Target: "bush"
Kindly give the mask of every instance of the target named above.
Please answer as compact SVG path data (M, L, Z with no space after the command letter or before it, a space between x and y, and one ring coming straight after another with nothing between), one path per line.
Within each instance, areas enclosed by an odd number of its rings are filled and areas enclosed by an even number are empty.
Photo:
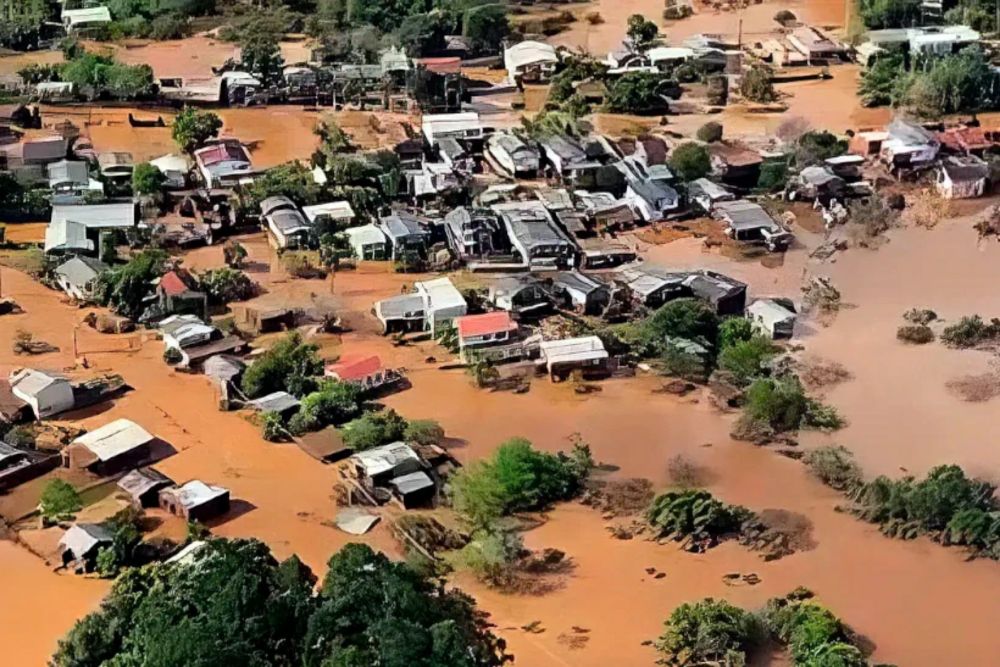
M500 445L492 457L463 468L452 480L452 499L455 510L477 529L491 527L499 517L517 511L539 509L555 501L570 499L577 494L590 471L589 449L577 444L570 456L562 453L555 455L535 450L530 442L521 438L514 438Z
M227 267L213 268L199 275L198 280L201 290L205 292L210 302L216 304L225 305L234 301L243 301L253 298L259 290L259 285L246 274L239 270Z
M695 298L681 298L673 300L662 306L642 324L644 335L658 344L664 345L668 337L693 341L707 348L712 348L718 336L719 319L713 310L705 303Z
M84 507L80 496L73 486L60 479L53 479L47 483L42 492L39 505L39 509L42 516L48 519L57 519L70 516Z
M842 446L829 445L821 447L806 453L803 460L810 472L826 485L837 490L850 493L863 484L863 474L860 467L855 461L851 452Z
M783 24L797 21L796 15L791 11L786 9L782 9L777 12L774 16L774 20L779 23Z
M905 28L916 24L920 21L921 5L921 0L860 0L859 9L865 26L870 29L897 28Z
M789 176L789 167L787 158L779 158L777 159L769 159L763 162L761 166L757 184L757 188L764 192L774 192L782 190L786 187Z
M696 136L699 140L707 143L711 143L721 141L723 137L723 126L717 122L711 121L701 126L697 131Z
M219 116L211 112L197 110L191 107L185 107L174 119L172 126L172 137L176 144L183 150L189 152L201 147L209 140L218 136L219 132L222 128L223 122Z
M688 17L693 14L693 10L691 6L687 4L676 4L666 8L663 13L664 20L680 20Z
M285 439L287 432L280 414L273 411L266 411L260 415L261 434L263 439L269 442L279 442Z
M789 647L795 665L827 665L841 667L864 667L868 664L860 650L852 644L852 638L846 627L833 613L817 604L796 599L790 597L769 600L762 614L766 626L774 637Z
M687 381L702 383L706 381L710 372L708 353L701 354L690 346L686 341L671 340L666 343L662 358L664 370L667 374Z
M748 340L736 342L722 349L718 359L718 367L731 373L739 386L747 386L755 379L764 373L768 362L777 354L778 350L769 339L763 336L757 335Z
M165 179L165 177L159 169L147 162L143 162L135 165L132 176L132 184L133 192L137 195L156 195L160 193Z
M737 533L743 522L752 517L753 513L744 507L728 505L713 497L711 493L704 490L688 489L680 491L669 491L655 498L646 514L646 519L657 538L670 538L676 541L688 540L697 551L715 545L724 536Z
M914 325L908 325L900 326L897 330L896 337L901 341L918 345L930 343L936 338L931 328L925 325L916 324Z
M933 310L913 308L903 314L903 319L912 324L921 325L926 325L938 319L937 315Z
M186 19L181 16L170 14L155 17L150 24L150 31L149 36L155 40L170 40L181 39L187 36L189 25Z
M961 317L959 322L945 328L941 335L941 340L951 347L960 348L970 348L1000 337L1000 319L993 318L987 325L979 315Z
M402 440L407 426L406 420L392 409L380 412L369 412L345 424L341 432L345 445L356 451L361 451Z
M162 357L165 363L169 365L175 365L180 363L184 360L183 354L180 349L172 346L165 348Z
M685 603L676 608L665 623L664 631L656 643L657 650L664 655L666 665L727 665L736 667L747 664L747 656L762 640L762 630L759 622L754 615L725 601L707 598L694 603Z
M241 383L242 391L250 398L257 398L276 391L286 391L297 396L303 396L315 388L315 378L323 373L323 361L319 358L317 345L303 343L300 333L292 332L274 344L246 369Z
M744 414L749 420L768 425L777 432L794 431L802 426L808 407L808 401L799 383L792 379L780 379L762 378L754 381L747 390Z
M524 550L523 540L518 532L494 527L474 532L471 540L457 555L457 563L473 572L478 579L490 585L502 587L510 585L514 579L516 563Z
M604 19L600 13L595 11L591 11L593 12L588 12L585 16L585 20L591 25L599 25L605 22Z
M329 425L344 423L356 417L361 412L361 398L360 389L354 384L325 379L314 392L309 393L302 399L299 410L289 422L289 429L293 434L300 435L306 432L318 430Z
M719 327L718 336L718 347L723 350L740 342L749 341L756 335L756 331L752 322L748 319L740 317L733 317L723 320Z
M670 166L679 179L685 182L689 182L705 176L711 171L711 161L707 150L699 144L691 142L685 142L676 147L670 157Z
M656 114L663 113L668 110L669 106L665 98L664 91L669 82L659 73L635 72L628 72L616 78L609 86L606 102L608 110L614 113L633 114Z
M433 420L426 419L424 420L412 420L407 423L404 433L403 438L406 442L414 444L427 446L440 444L443 440L445 436L445 432L439 423Z
M759 103L769 103L777 100L777 94L772 84L773 73L769 67L755 64L748 70L744 72L740 82L740 93L747 101Z
M794 153L795 164L800 168L821 163L828 159L842 155L847 151L847 141L838 138L828 131L808 131L801 135L796 142Z

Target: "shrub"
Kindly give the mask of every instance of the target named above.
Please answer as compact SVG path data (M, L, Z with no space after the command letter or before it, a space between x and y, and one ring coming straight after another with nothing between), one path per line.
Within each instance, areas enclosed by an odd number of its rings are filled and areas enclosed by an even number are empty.
M979 315L962 317L957 323L944 328L940 338L949 346L959 348L970 348L1000 337L1000 319L993 318L987 325Z
M734 378L738 385L745 386L764 373L768 362L776 355L778 350L769 339L763 336L757 335L747 340L736 342L722 349L718 359L718 367L733 374Z
M319 358L317 346L303 342L300 333L291 332L272 346L246 369L241 384L243 393L252 399L277 391L286 391L299 397L311 392L315 386L315 378L323 373L323 361Z
M718 345L719 349L724 349L737 343L747 341L753 338L757 334L752 322L748 319L740 317L732 317L723 320L719 327L718 338Z
M317 430L329 425L343 423L356 417L361 412L361 400L360 389L353 384L331 380L324 380L315 391L311 392L302 399L299 410L289 422L289 430L294 434L299 435L305 432Z
M825 484L839 491L851 492L860 486L863 482L863 475L860 467L855 461L851 452L842 446L829 445L821 447L806 453L803 460L812 474Z
M692 298L679 298L671 301L661 307L643 323L643 329L651 339L663 343L667 337L685 339L696 342L706 347L711 347L718 337L719 319L712 309L702 301Z
M926 344L931 342L936 338L931 328L925 325L915 324L900 326L897 330L896 337L901 341L914 344Z
M691 6L687 4L677 4L666 7L663 13L664 20L680 20L688 17L693 14L693 10Z
M604 23L604 18L599 12L594 11L588 12L585 16L585 20L591 25L598 25Z
M234 301L243 301L253 298L257 293L260 286L242 271L227 266L208 270L198 276L199 285L212 303L224 305Z
M707 143L711 143L721 141L723 136L723 126L717 122L711 121L701 126L697 131L696 136L699 140Z
M744 72L740 82L740 94L748 101L759 103L770 103L778 98L772 82L773 73L769 67L755 64L748 70Z
M39 505L39 509L43 517L50 519L55 519L70 516L84 507L80 496L74 487L61 479L53 479L47 483L42 492Z
M802 424L808 408L808 401L799 383L792 379L782 379L762 378L754 381L747 390L744 414L750 420L768 425L777 432L792 431L797 430Z
M725 601L707 598L698 602L682 604L673 611L665 624L663 633L656 642L656 649L665 656L665 665L727 665L735 667L747 664L747 656L762 640L762 630L759 622L754 615Z
M172 125L172 136L175 143L185 151L192 151L202 146L209 140L217 136L222 128L223 122L219 116L212 112L202 111L186 106L175 118Z
M782 9L777 12L774 16L774 20L779 23L783 24L797 21L796 15L791 11L786 9Z
M670 164L671 168L683 182L689 182L705 176L711 171L711 161L707 150L699 144L691 142L685 142L676 147L670 157Z
M132 176L132 184L133 192L138 195L156 195L160 193L165 179L165 177L159 169L147 162L143 162L135 165Z
M868 664L860 650L851 643L852 639L844 624L830 611L816 603L787 598L771 599L766 606L762 615L766 626L773 636L789 647L795 665L835 665L839 667L864 667Z
M709 361L707 351L701 354L689 341L677 340L671 340L666 343L662 359L664 370L667 374L687 381L702 383L706 381L710 372Z
M671 538L677 541L688 540L699 549L709 546L713 546L724 536L738 532L743 522L752 517L753 513L744 507L728 505L715 498L708 491L697 489L688 489L680 491L669 491L655 498L646 514L646 519L657 538Z
M165 363L169 365L175 365L181 363L183 360L183 354L180 349L172 346L165 348L162 357Z
M182 16L171 14L166 14L154 18L150 24L150 31L149 36L155 40L171 40L184 38L188 32L189 25L186 19Z
M451 481L453 506L473 527L484 528L493 525L498 518L515 511L539 509L555 501L566 500L577 494L590 471L589 449L577 445L571 455L561 453L555 455L535 450L530 442L521 438L514 438L500 445L492 457L463 468Z
M926 325L938 319L937 315L933 310L913 308L903 314L903 319L912 324L921 325Z
M408 422L405 429L403 437L407 442L419 445L437 445L445 438L445 431L438 422L428 419L424 420L413 420Z
M265 411L260 417L261 434L264 440L271 442L278 442L284 440L287 432L280 414L273 411Z
M474 573L478 579L490 585L503 587L511 584L515 574L516 563L524 549L523 540L518 532L494 527L474 532L471 540L457 555L457 562Z
M407 426L406 420L392 409L380 412L369 412L345 424L342 430L342 435L345 445L356 451L361 451L402 440Z

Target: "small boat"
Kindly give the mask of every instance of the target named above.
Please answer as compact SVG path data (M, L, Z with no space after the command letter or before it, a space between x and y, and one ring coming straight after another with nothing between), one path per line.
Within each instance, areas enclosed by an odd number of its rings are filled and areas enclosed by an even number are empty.
M155 120L147 119L138 119L131 113L128 114L128 120L131 127L166 127L166 124L162 116L158 116Z

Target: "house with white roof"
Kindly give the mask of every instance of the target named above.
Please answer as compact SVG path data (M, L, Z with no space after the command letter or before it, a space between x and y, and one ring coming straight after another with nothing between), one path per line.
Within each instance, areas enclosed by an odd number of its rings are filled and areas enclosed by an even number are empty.
M98 248L97 243L101 230L133 228L136 224L136 208L133 202L84 205L60 204L53 205L50 221L45 234L45 252L81 251L86 252L94 252Z
M110 23L112 19L108 7L102 6L96 6L78 9L63 9L61 13L61 18L63 25L68 32L74 32Z
M59 376L28 368L23 368L13 371L9 376L9 381L12 393L31 407L37 419L44 419L72 409L76 405L72 386L68 379Z
M600 338L596 336L586 336L558 340L542 341L539 345L540 357L537 363L545 368L552 379L564 378L575 370L580 370L586 373L603 370L606 366L608 355Z
M388 255L387 248L388 242L386 236L374 223L361 226L348 228L344 232L356 258L362 260L386 260Z
M230 491L222 487L208 484L199 480L192 480L180 486L174 486L163 489L159 492L159 506L166 511L190 521L197 521L202 522L228 512L230 505Z
M103 475L134 466L150 456L150 445L155 437L133 421L126 419L118 419L83 435L75 440L61 452L63 467L88 470Z
M509 80L513 83L521 83L525 82L538 83L547 81L555 71L556 66L559 60L554 47L548 43L530 40L526 40L504 47L504 66L507 71Z
M487 127L482 121L477 111L445 114L431 114L423 116L422 125L422 131L427 142L431 146L435 146L441 138L450 137L462 141L482 141L492 132L492 128Z
M381 322L385 333L397 331L414 331L437 332L440 328L450 326L454 319L467 313L467 304L461 293L446 276L432 280L415 282L413 293L392 297L376 302L372 312Z

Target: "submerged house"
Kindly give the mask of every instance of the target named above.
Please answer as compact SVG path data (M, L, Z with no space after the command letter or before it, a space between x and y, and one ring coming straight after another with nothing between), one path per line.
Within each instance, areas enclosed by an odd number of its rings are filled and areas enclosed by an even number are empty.
M432 280L415 282L413 293L392 297L376 302L372 312L381 322L385 333L404 331L422 331L434 333L442 327L449 327L454 319L467 313L467 304L461 293L446 276Z
M190 521L202 522L226 513L230 508L230 491L222 487L207 484L199 480L192 480L181 486L173 486L162 489L159 493L159 504L161 508L170 513Z
M247 149L242 143L234 139L224 139L193 152L197 170L208 189L231 186L252 175L253 169L251 158Z
M355 257L361 260L383 260L388 259L388 239L381 229L375 225L370 223L362 226L347 228L344 233Z
M886 129L887 137L881 144L879 155L881 159L895 171L925 167L931 165L937 156L940 144L936 136L931 132L912 122L896 117L890 123Z
M263 200L260 205L262 217L277 249L307 247L311 232L312 226L295 203L285 196L273 196Z
M58 204L78 204L84 201L87 193L92 193L104 194L104 185L100 181L90 178L88 164L83 161L61 160L47 165L48 186L52 193L52 202Z
M396 260L411 258L422 258L426 256L430 234L423 219L406 211L395 211L390 214L379 219L378 225L388 240L391 251L391 259Z
M395 442L356 453L350 459L350 464L359 483L375 496L381 490L389 493L406 509L432 504L436 495L437 485L428 473L428 466L412 447L402 442Z
M448 212L444 218L444 229L449 244L458 259L465 261L484 258L493 255L510 253L509 242L498 215L489 209L481 208L459 207Z
M136 226L136 205L131 202L84 205L53 205L49 224L45 233L45 249L46 253L57 252L95 252L99 249L98 240L101 232L109 230L127 230Z
M152 435L133 421L126 419L118 419L79 437L61 452L63 467L89 470L100 475L110 474L128 467L131 467L150 457L150 445L154 439Z
M549 287L551 296L555 302L563 308L587 315L600 315L607 309L611 302L611 289L609 285L577 271L567 271L552 274Z
M379 356L375 355L361 355L355 354L342 356L336 361L325 366L324 375L343 382L354 384L368 394L400 383L405 378L399 370L384 367Z
M721 202L732 201L736 199L735 195L725 187L705 178L700 178L688 184L688 195L689 199L698 205L705 213L709 214L713 213L717 204Z
M503 55L504 65L510 81L517 84L528 83L541 83L546 81L554 74L556 66L559 60L554 47L550 44L543 42L531 40L527 40L505 46Z
M522 316L530 314L541 314L551 309L552 304L548 289L544 285L543 281L529 274L498 275L490 284L488 294L488 300L494 307L505 310L515 315Z
M600 338L596 336L586 336L558 340L542 341L539 346L540 352L539 365L544 367L552 379L564 379L574 371L579 370L585 374L600 373L605 372L609 356Z
M73 388L69 380L63 377L28 368L23 368L13 371L9 376L10 389L13 395L28 404L31 408L36 418L40 420L51 417L74 408L75 400Z
M511 176L515 178L533 178L537 175L540 164L540 155L538 149L532 144L525 141L512 132L502 131L492 135L487 142L486 151L495 164L501 168L507 176Z
M92 570L96 562L98 553L101 548L110 546L113 541L113 534L105 525L93 523L75 523L61 537L58 544L60 556L63 566L70 567L79 572L88 572Z
M479 360L487 360L497 363L523 358L530 352L520 339L518 325L506 309L492 312L465 316L456 319L456 324L461 360L465 363L472 363Z
M84 302L92 300L101 274L108 270L107 266L98 260L84 256L76 256L62 263L53 270L53 274L56 284L71 298L77 301Z
M746 302L747 284L716 272L707 270L702 270L689 274L684 281L684 285L690 290L692 295L710 304L718 316L740 315L744 313Z
M171 270L160 277L156 287L156 293L157 305L155 309L154 318L178 314L194 314L206 320L208 315L207 302L207 295L190 287L189 283L190 279L185 272L178 270Z
M747 308L746 314L755 327L773 339L788 338L792 337L796 320L796 313L790 301L786 299L777 299L766 298L754 300Z
M151 467L144 467L133 470L118 480L117 487L129 496L133 505L137 508L149 508L158 506L159 491L175 484L170 478Z
M792 242L792 235L777 223L763 207L756 203L741 199L739 200L717 203L715 207L715 215L725 223L727 235L741 243L765 245L770 251L784 251Z
M714 175L721 179L725 183L740 186L755 187L760 177L760 171L763 159L759 153L742 146L720 142L715 142L707 146Z
M616 273L617 279L629 289L633 302L637 305L655 309L674 299L691 295L690 290L684 283L689 274L682 272L671 272L643 264L635 267L623 268Z
M935 187L938 193L945 199L961 199L982 197L988 189L990 169L988 163L973 155L965 156L948 156L941 160L937 166L937 175L935 181Z
M537 200L521 202L507 202L493 206L493 210L499 214L514 250L520 255L522 264L534 270L549 270L567 268L573 265L576 249L575 244L554 222L543 204Z

